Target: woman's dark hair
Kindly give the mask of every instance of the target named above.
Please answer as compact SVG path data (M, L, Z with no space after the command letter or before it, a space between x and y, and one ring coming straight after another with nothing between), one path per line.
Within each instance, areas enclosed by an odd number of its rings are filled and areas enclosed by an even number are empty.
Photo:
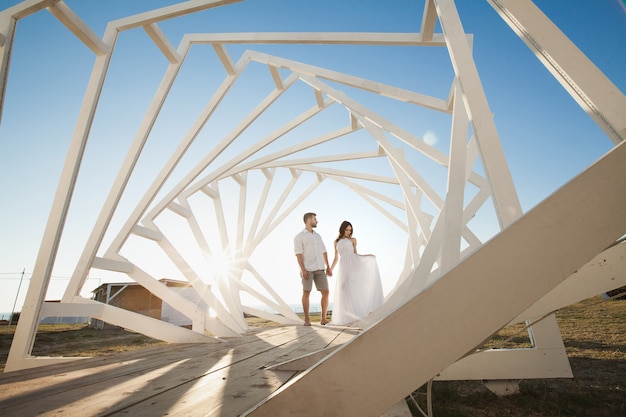
M351 223L347 221L343 221L340 226L339 231L339 235L335 242L337 242L344 236L346 228L349 226L352 228L352 232L350 233L350 237L351 237L354 231Z

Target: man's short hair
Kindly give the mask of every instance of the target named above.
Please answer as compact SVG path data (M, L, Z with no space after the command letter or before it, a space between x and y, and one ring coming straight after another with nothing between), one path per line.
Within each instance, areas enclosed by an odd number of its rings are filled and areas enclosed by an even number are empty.
M304 223L306 223L309 218L317 216L316 215L316 214L312 212L308 212L304 214L303 219Z

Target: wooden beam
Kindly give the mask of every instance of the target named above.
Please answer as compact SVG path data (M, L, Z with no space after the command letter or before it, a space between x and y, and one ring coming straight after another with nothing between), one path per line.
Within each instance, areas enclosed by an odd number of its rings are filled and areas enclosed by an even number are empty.
M173 201L167 206L168 209L181 216L185 218L188 218L193 215L192 211L191 210L188 206L184 206Z
M461 86L462 96L473 130L480 145L484 170L493 190L493 201L501 230L521 216L522 210L494 121L472 54L471 47L467 40L466 36L453 0L434 0L439 18L448 46L448 50L455 73ZM455 96L455 100L460 98Z
M97 269L112 271L127 273L131 273L134 267L133 264L125 260L117 260L99 257L94 257L91 267Z
M254 32L244 33L211 33L191 34L187 35L191 43L219 44L326 44L359 45L406 46L447 46L443 34L434 34L431 40L423 40L421 34L417 33L338 32Z
M158 230L157 230L139 225L135 225L132 230L133 234L152 240L156 242L163 240L164 238L163 234Z
M152 23L143 27L145 31L161 51L169 62L172 64L176 64L181 60L181 56L171 44L163 32L159 28L156 23Z
M0 32L2 35L2 44L0 44L0 123L2 118L5 96L12 52L13 40L15 34L16 24L17 23L16 19L10 16L0 13Z
M510 324L521 323L526 320L540 317L570 305L626 285L626 240L621 243L612 246L599 254L538 301L527 310L514 319Z
M434 31L436 24L437 19L437 15L435 7L433 0L425 0L424 10L423 15L421 27L421 33L423 41L431 41L433 38Z
M109 46L98 37L64 2L60 1L51 5L48 9L52 15L53 15L62 23L82 42L97 55L103 55L109 52Z
M213 44L214 49L226 71L230 75L236 75L236 68L231 59L224 46L220 44ZM184 41L186 40L187 34L184 39Z
M1 11L0 14L10 16L17 20L24 18L39 11L48 7L49 7L62 0L25 0L13 6L8 8Z
M556 79L608 136L615 143L623 141L626 137L626 96L588 59L532 1L528 0L488 0L500 16L517 34L521 38Z
M243 0L189 0L172 5L130 16L113 21L109 23L108 27L112 27L119 31L123 31L182 16L220 6L236 3Z

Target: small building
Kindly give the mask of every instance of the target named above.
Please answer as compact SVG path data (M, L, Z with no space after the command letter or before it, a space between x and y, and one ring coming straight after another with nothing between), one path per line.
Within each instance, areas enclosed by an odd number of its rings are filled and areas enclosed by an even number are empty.
M158 297L136 282L125 282L123 283L105 283L101 285L93 291L92 299L107 304L181 326L191 326L191 320ZM197 292L188 282L168 279L161 279L159 281L175 291L179 292L183 297L188 299L198 305L205 306ZM90 326L97 328L105 328L106 324L100 320L91 318L90 322Z

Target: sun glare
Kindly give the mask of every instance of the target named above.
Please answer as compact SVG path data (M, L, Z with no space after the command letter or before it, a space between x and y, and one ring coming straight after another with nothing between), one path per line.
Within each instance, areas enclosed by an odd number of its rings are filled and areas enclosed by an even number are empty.
M234 268L232 257L226 253L217 253L219 254L214 254L209 258L208 265L210 274L215 278L215 281L226 279Z

